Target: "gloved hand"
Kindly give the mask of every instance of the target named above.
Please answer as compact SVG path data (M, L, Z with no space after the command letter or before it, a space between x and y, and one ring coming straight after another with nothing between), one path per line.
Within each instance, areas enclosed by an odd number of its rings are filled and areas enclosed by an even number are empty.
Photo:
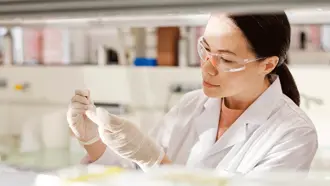
M158 166L163 159L165 155L163 149L159 146L148 136L142 133L132 122L109 113L108 111L102 108L96 108L96 111L86 111L87 116L99 126L99 133L102 140L107 146L120 156L124 158L132 161L147 168L150 168L154 166Z
M94 143L100 139L98 132L98 126L86 116L86 111L89 110L94 110L95 112L95 107L93 103L90 98L90 94L88 90L77 90L76 89L75 94L71 100L67 114L67 119L70 127L72 131L82 145L89 145Z

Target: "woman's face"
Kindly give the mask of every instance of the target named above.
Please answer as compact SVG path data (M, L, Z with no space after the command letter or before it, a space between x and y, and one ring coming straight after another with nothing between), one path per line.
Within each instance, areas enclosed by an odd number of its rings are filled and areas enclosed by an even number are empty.
M247 63L244 70L236 72L226 72L221 70L221 66L216 67L212 61L215 58L205 61L201 63L203 82L203 89L205 94L209 97L219 97L217 98L229 97L237 95L241 95L258 84L264 82L265 75L261 72L261 62L255 62ZM218 15L216 16L211 16L205 29L203 45L208 51L214 54L222 54L225 56L233 56L234 58L245 59L256 59L256 55L252 51L246 38L239 28L234 24L232 20L224 15Z

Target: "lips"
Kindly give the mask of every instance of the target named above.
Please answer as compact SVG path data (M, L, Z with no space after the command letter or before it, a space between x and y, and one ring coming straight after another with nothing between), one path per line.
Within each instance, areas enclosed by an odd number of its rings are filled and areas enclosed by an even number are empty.
M211 84L211 83L204 81L203 80L203 85L209 87L219 87L220 85Z

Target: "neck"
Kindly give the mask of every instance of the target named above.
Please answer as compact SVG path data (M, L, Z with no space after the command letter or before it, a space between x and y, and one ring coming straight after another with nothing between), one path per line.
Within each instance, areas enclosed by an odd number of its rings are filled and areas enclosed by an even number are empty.
M270 85L268 78L265 78L265 80L257 86L253 87L253 89L250 89L251 91L236 95L235 96L227 97L223 100L225 101L224 104L225 104L227 108L241 110L245 110L262 94Z

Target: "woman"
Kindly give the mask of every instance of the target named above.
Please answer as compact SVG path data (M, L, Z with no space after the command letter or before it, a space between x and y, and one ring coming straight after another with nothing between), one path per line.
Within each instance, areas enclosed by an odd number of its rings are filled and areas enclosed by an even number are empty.
M244 174L288 169L296 171L308 171L318 146L316 131L311 121L299 107L300 101L300 95L294 80L286 64L288 51L290 43L290 26L285 12L276 14L224 15L212 15L209 20L204 33L198 43L198 50L201 61L201 68L203 80L203 89L187 93L173 109L165 116L163 121L147 136L138 130L131 122L110 114L102 108L95 109L90 99L88 91L77 91L72 101L68 114L68 120L71 128L84 146L92 162L100 164L128 166L133 168L136 164L145 169L163 164L177 164L192 167L212 168L221 171Z

